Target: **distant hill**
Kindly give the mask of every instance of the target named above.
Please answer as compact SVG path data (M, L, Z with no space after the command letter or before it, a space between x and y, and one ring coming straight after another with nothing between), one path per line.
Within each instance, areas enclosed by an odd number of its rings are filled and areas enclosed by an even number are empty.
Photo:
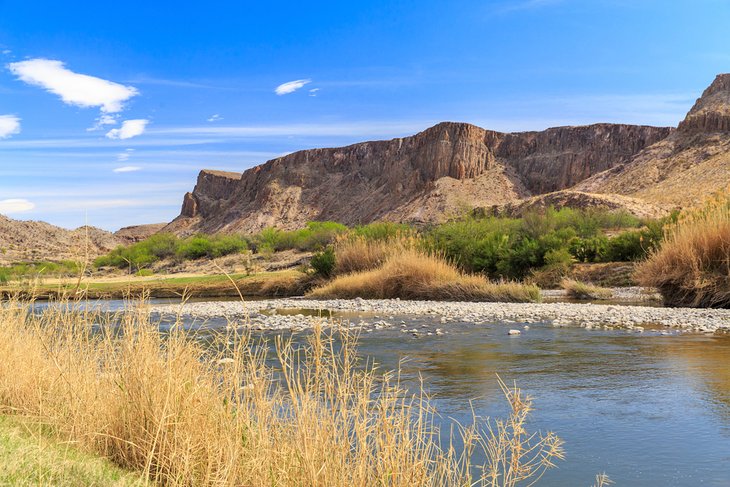
M91 259L107 252L119 245L125 243L124 239L120 238L109 232L93 227L81 227L74 230L68 230L43 222L13 220L0 214L0 266L15 262L47 260L74 260L83 261L87 256Z

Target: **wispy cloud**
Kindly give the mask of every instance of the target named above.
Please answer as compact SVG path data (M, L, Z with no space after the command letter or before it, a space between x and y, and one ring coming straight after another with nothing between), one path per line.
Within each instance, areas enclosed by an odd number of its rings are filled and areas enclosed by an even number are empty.
M150 120L142 119L125 120L119 129L111 129L106 135L107 138L114 139L129 139L140 135L144 133L146 126Z
M35 204L31 202L26 199L10 199L0 200L0 214L9 214L20 213L30 211L35 208Z
M318 92L320 91L320 88L309 89L309 96L314 97L316 97Z
M37 86L59 96L65 104L83 107L100 107L102 113L116 113L122 111L124 102L138 94L137 89L131 86L127 86L100 78L71 71L60 61L39 58L7 64L8 69L22 81L31 85Z
M118 154L117 155L117 161L119 162L123 162L128 161L134 151L134 149L129 148L122 152Z
M167 86L185 88L214 88L213 86L201 83L183 80L164 79L145 76L140 76L127 80L127 82L135 84Z
M437 122L433 120L421 120L401 122L373 121L349 122L313 123L240 126L197 126L158 128L149 131L150 134L163 135L213 136L232 138L279 137L291 136L300 137L353 136L357 137L374 136L398 136L417 132Z
M123 167L118 167L114 169L113 170L114 173L126 173L140 171L142 168L139 166L121 166Z
M0 139L3 139L19 133L20 133L21 127L20 123L21 119L16 116L12 115L0 115Z
M219 114L215 114L213 115L206 120L209 122L214 122L219 121L223 119Z
M292 93L298 90L307 84L311 83L311 79L301 79L287 82L280 85L275 89L275 93L279 96Z

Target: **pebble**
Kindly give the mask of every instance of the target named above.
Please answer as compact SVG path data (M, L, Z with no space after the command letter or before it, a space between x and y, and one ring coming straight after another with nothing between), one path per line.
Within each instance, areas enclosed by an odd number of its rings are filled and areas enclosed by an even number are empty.
M283 299L241 302L233 301L189 302L182 305L182 314L196 319L226 318L232 322L241 322L246 327L269 330L310 328L316 321L326 327L338 325L341 320L312 316L271 314L272 309L317 309L334 311L375 313L382 316L424 316L439 315L439 320L444 319L444 323L462 322L477 325L487 323L501 323L526 326L536 323L548 323L555 327L578 326L596 328L622 328L642 332L645 325L652 325L703 333L713 333L719 330L730 330L730 310L718 309L672 308L644 306L587 304L555 302L551 303L486 303L432 301L380 300L319 300L287 298ZM153 305L150 310L166 317L174 317L181 309L180 304L172 305ZM376 324L383 329L393 327L392 323L375 317ZM417 332L416 328L402 326L406 331ZM400 320L400 325L406 325L405 320ZM362 321L360 327L368 324Z

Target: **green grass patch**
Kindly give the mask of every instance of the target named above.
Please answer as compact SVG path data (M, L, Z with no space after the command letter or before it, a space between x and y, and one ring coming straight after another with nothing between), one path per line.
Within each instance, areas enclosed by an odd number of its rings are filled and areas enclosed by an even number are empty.
M88 486L139 486L148 484L142 477L113 465L110 461L80 451L70 444L53 439L42 425L38 425L27 419L0 415L0 485L25 486L47 485L75 487Z

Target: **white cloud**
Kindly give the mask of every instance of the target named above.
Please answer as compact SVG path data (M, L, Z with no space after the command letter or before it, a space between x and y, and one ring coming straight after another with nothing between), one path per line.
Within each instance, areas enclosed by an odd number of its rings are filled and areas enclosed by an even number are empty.
M10 55L12 52L12 51L8 49L4 49L2 52L2 54L6 55Z
M8 214L25 212L33 210L35 208L35 204L31 202L26 199L7 199L3 200L0 200L0 214Z
M301 79L284 83L280 85L275 89L275 93L280 96L283 95L293 93L307 84L311 82L311 79Z
M318 96L317 95L317 92L320 91L320 88L309 89L309 96L314 97Z
M120 167L113 169L114 174L115 173L120 173L135 172L141 170L142 168L138 166L122 166L124 167Z
M146 126L149 122L149 120L143 119L134 119L132 120L125 120L120 128L110 130L105 136L111 139L128 139L142 134L145 130Z
M224 119L219 114L215 114L213 115L206 120L209 122L214 122Z
M107 125L116 125L118 122L118 115L111 115L103 113L95 120L95 124L93 126L86 129L88 131L94 131L103 129Z
M0 115L0 139L3 139L19 133L21 128L20 123L20 118L12 115Z
M59 96L66 104L84 107L99 107L103 113L117 113L123 109L123 103L140 92L132 86L127 86L93 76L76 73L66 68L62 61L39 58L8 64L8 69L20 79L26 83L40 87Z

